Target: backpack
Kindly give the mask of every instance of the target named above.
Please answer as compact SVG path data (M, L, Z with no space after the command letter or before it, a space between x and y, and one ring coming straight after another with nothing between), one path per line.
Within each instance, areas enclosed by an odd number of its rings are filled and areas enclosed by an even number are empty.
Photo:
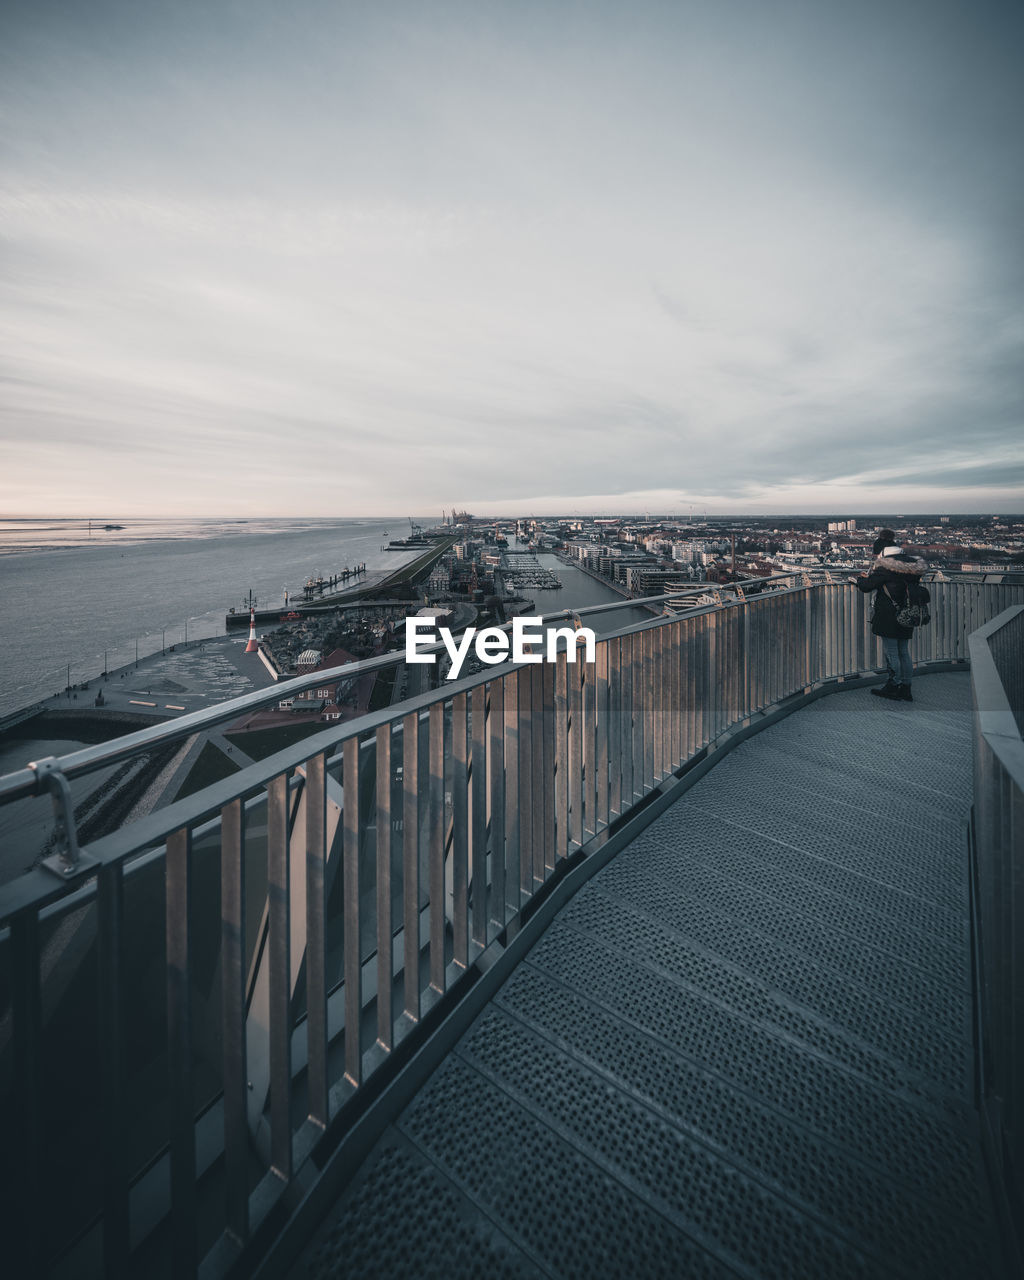
M902 604L895 600L888 588L884 588L893 604L896 622L902 627L913 628L929 624L931 619L929 608L930 594L926 587L916 582L908 582L906 595Z

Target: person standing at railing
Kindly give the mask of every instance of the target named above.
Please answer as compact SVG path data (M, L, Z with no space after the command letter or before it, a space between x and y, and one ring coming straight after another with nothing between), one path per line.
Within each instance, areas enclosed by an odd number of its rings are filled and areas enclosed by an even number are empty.
M874 559L869 572L860 574L855 583L863 593L875 592L871 621L872 632L881 639L888 675L886 685L871 690L872 694L892 700L913 701L911 690L913 667L909 646L912 629L900 624L897 618L897 611L907 603L912 587L916 587L928 566L923 560L903 551L892 529L881 529L872 547Z

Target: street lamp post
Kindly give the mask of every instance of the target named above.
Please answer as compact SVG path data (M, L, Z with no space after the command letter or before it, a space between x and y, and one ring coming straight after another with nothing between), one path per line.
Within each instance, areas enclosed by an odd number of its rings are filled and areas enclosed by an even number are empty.
M162 652L165 652L165 630L162 629L161 635L162 639Z

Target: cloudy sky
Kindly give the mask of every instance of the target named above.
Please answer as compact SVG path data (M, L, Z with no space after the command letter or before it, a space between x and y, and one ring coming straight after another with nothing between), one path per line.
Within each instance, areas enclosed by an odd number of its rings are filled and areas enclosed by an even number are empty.
M1022 4L989 0L408 0L63 0L7 0L0 23L0 514L438 514L455 503L480 513L537 511L1022 511L1023 166Z

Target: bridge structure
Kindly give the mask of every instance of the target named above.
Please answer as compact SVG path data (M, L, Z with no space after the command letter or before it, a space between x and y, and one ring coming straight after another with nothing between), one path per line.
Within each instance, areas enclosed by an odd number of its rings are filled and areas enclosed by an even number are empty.
M0 799L49 796L62 846L50 864L0 889L0 1084L4 1090L6 1255L24 1275L470 1275L1013 1276L1019 1269L1022 1152L1021 743L1024 588L957 581L933 583L933 623L916 637L917 701L892 705L869 697L879 662L861 596L847 582L760 580L730 598L602 635L594 662L497 666L318 735L79 849L66 780L247 712L282 686L0 778Z

